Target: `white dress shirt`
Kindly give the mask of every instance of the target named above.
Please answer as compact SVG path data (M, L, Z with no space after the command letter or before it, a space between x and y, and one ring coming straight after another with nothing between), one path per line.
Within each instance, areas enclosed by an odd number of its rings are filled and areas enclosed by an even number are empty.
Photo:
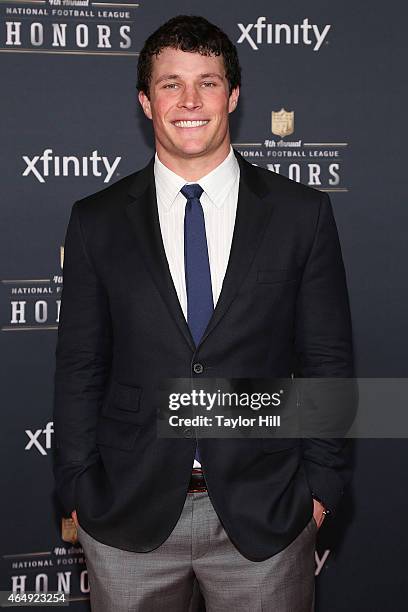
M228 262L234 228L238 197L240 171L232 146L225 160L209 173L196 181L188 181L167 168L159 159L156 152L154 164L154 171L160 227L165 251L175 289L183 312L187 322L187 300L184 259L184 219L186 199L179 191L186 183L197 183L204 189L200 199L204 214L214 307L218 301ZM200 467L195 459L193 467Z

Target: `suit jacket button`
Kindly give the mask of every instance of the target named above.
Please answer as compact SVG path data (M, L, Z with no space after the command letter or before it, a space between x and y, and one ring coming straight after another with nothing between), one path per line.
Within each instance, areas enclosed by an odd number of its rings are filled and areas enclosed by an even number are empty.
M202 373L204 369L202 364L200 363L196 363L193 365L193 369L194 373L199 374L201 374Z
M188 427L187 427L183 429L183 434L185 438L191 438L193 434L192 429Z

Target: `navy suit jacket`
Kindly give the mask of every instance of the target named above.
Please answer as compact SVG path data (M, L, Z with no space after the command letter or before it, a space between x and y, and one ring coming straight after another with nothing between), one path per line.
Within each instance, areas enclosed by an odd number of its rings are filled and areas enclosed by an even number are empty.
M170 440L157 436L154 390L165 378L193 378L352 377L353 373L351 324L344 268L337 231L329 198L323 193L248 163L236 152L240 167L239 197L230 256L219 300L199 345L195 345L175 291L162 242L156 201L153 163L73 205L65 240L64 279L56 355L54 422L56 440L54 467L57 491L67 514L76 508L81 526L99 541L124 550L146 552L159 547L170 534L180 515L187 493L196 444L195 436ZM308 523L313 511L312 491L333 512L351 475L348 443L341 439L202 439L198 443L210 499L231 540L243 555L254 561L264 560L286 547Z

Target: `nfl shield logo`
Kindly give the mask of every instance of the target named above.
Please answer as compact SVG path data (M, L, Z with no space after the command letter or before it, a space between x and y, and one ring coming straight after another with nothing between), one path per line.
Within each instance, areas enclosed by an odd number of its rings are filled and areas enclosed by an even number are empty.
M286 111L283 107L279 112L272 111L272 118L271 127L272 133L278 136L283 137L290 135L294 132L294 111Z

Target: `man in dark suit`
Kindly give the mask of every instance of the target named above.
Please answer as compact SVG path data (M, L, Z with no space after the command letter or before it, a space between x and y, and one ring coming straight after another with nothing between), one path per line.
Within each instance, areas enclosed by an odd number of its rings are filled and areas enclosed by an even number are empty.
M54 417L56 437L55 472L58 492L66 512L74 518L87 560L93 610L187 611L195 580L199 584L209 611L228 609L311 612L314 598L314 550L316 533L326 514L334 512L350 474L349 459L344 439L255 438L230 439L199 438L195 429L187 426L179 438L157 436L157 391L166 379L234 378L351 377L353 372L350 316L343 263L334 217L327 195L252 165L231 149L228 118L238 102L241 73L235 48L223 32L202 18L181 16L170 20L148 38L138 60L139 99L145 115L153 121L156 155L144 169L73 205L65 242L64 280L57 350Z

